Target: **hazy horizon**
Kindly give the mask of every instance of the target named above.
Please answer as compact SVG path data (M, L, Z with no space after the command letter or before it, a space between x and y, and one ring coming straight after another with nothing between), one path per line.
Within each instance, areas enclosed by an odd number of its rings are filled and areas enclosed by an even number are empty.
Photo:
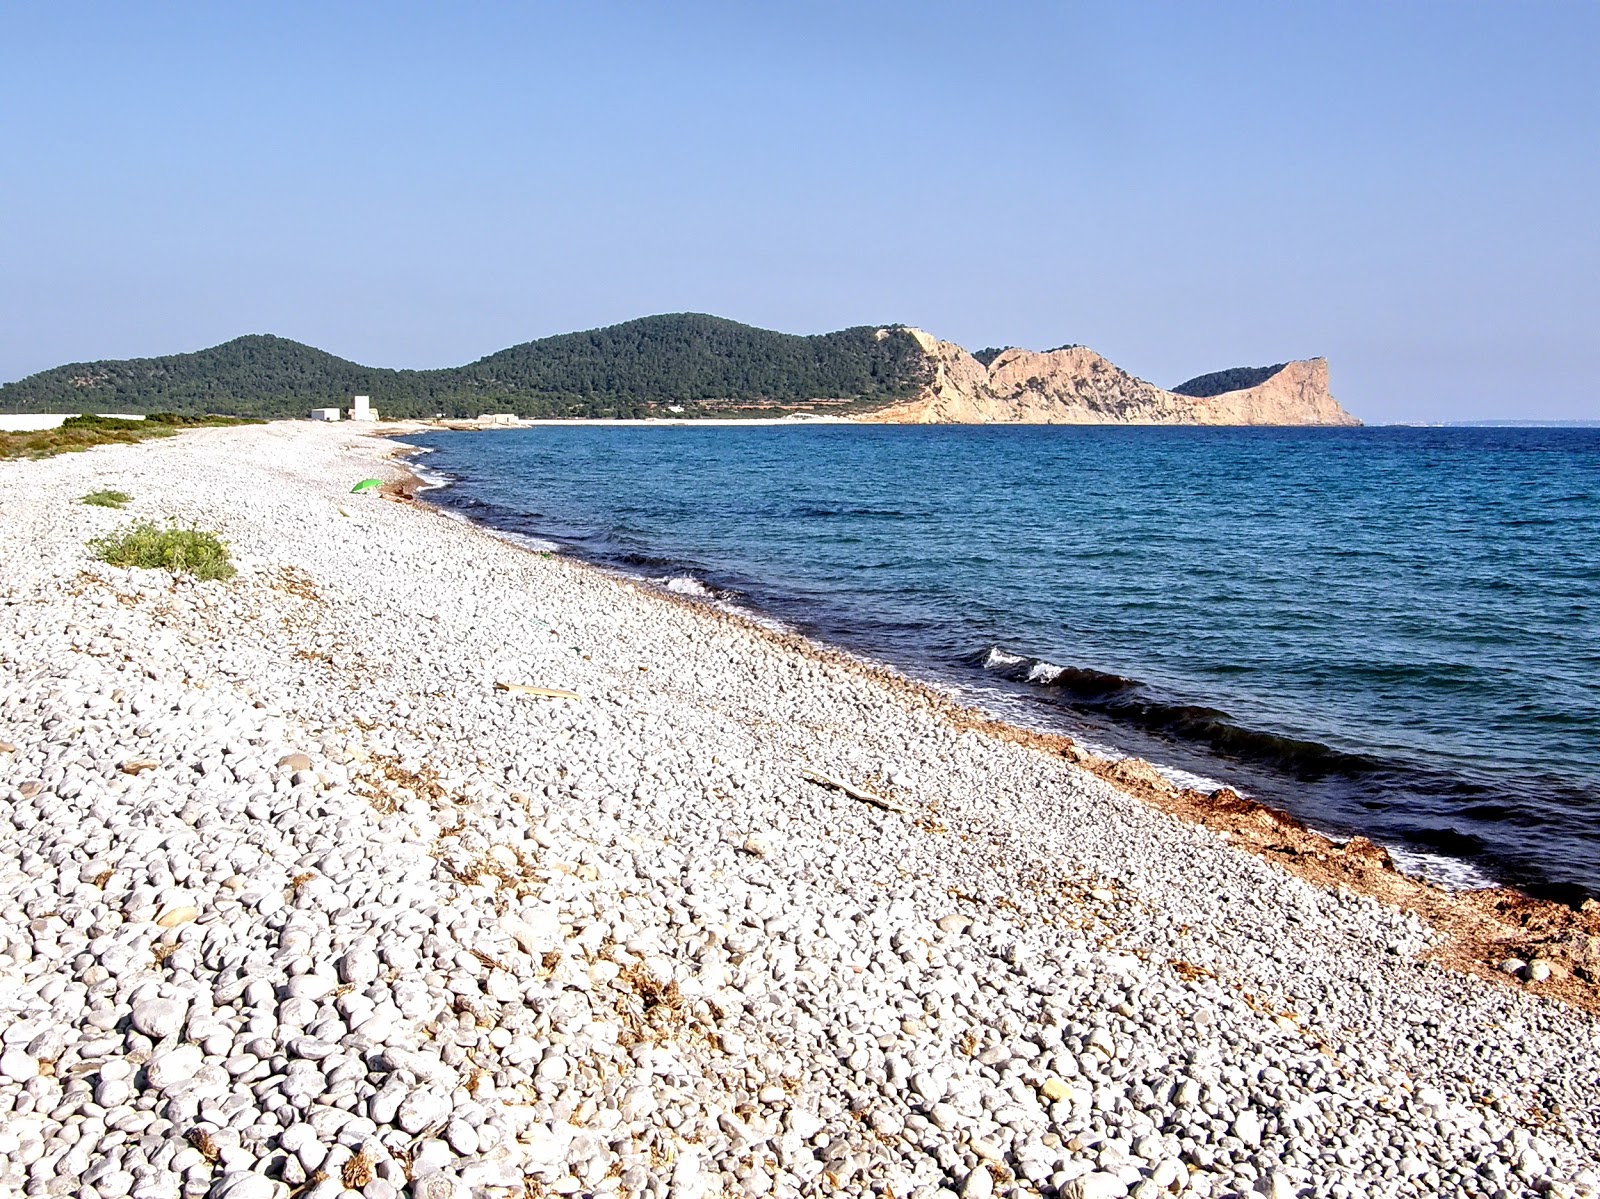
M0 381L74 361L186 353L250 332L276 333L373 367L455 366L528 340L663 312L698 311L797 334L901 321L966 346L1087 344L1134 374L1166 387L1213 370L1325 355L1336 397L1369 423L1600 417L1600 238L1590 212L1600 178L1599 8L1450 5L1016 5L980 16L955 4L810 4L781 9L704 1L668 10L605 1L585 6L231 10L186 3L143 13L108 5L12 5L0 17L0 127L8 145L0 186Z

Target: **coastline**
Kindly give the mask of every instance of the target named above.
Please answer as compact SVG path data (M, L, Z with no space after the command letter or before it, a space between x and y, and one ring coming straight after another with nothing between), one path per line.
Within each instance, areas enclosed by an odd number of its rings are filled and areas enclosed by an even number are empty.
M678 592L631 575L569 556L565 559L631 586L666 603L685 606L709 619L730 621L754 636L773 639L787 651L861 673L877 685L935 709L954 725L1059 757L1158 810L1217 833L1233 844L1316 886L1344 888L1424 917L1443 939L1427 952L1430 960L1499 985L1518 986L1520 981L1502 968L1507 959L1552 963L1555 976L1540 983L1540 992L1600 1015L1600 948L1587 940L1600 935L1600 901L1591 900L1583 912L1503 885L1450 886L1402 871L1392 851L1359 834L1343 840L1312 829L1286 810L1246 796L1226 784L1203 790L1173 780L1173 771L1133 755L1099 755L1066 733L1014 723L953 696L948 689L858 654L780 627L700 596ZM530 553L515 539L427 501L426 494L449 486L418 477L407 460L428 451L401 443L394 455L404 475L384 490L394 498L417 502Z
M12 745L0 794L27 818L28 849L3 849L9 943L30 939L0 980L6 1016L75 1033L61 1048L5 1037L22 1057L51 1063L49 1117L28 1122L35 1143L60 1136L66 1079L120 1079L104 1063L128 1056L174 1142L240 1091L210 1060L163 1088L162 1055L280 1036L250 1082L315 1074L324 1087L246 1124L230 1142L288 1191L284 1138L303 1123L344 1149L471 1189L519 1195L524 1177L573 1191L660 1177L671 1194L808 1193L888 1186L898 1195L1032 1186L1118 1196L1157 1179L1211 1195L1308 1186L1325 1193L1468 1192L1450 1172L1470 1144L1499 1176L1575 1188L1600 1150L1600 1104L1583 1065L1600 1042L1591 986L1573 974L1521 987L1494 972L1481 947L1541 946L1554 967L1593 917L1488 892L1458 896L1400 878L1360 843L1340 848L1257 804L1173 788L1135 762L1092 759L1068 741L988 721L927 686L800 637L434 516L376 430L284 424L198 433L0 470L0 511L14 522L0 616L14 638L0 738ZM242 565L235 583L194 585L90 562L82 541L124 518L72 504L91 485L127 484L131 512L219 526ZM336 975L390 1015L383 1036L350 1011L322 1014L309 982ZM116 972L67 936L79 913L123 931ZM160 999L208 1010L201 1024L141 1033L137 1004ZM1311 1147L1377 1128L1395 1160L1333 1160ZM129 830L71 840L92 806L148 820L154 838ZM442 1117L402 1129L394 1105L431 1091L448 1098ZM56 723L89 718L91 751L63 749ZM808 769L884 799L892 812L805 780ZM1267 1069L1301 1116L1283 1119L1257 1091ZM391 501L347 493L366 474L389 478ZM528 699L498 685L571 689L579 701ZM15 1111L20 1058L0 1086ZM64 847L72 875L39 872Z

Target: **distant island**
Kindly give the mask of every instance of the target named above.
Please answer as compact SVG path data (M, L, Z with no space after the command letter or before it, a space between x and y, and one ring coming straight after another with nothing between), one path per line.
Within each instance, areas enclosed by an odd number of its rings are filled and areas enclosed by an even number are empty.
M522 343L463 366L431 370L398 370L364 366L292 340L265 334L248 335L195 353L63 365L0 387L0 413L97 411L207 413L257 417L298 417L317 407L342 405L354 394L367 394L387 418L471 417L505 411L524 418L711 418L827 414L886 423L985 423L1331 425L1359 424L1331 396L1323 358L1235 369L1199 376L1168 391L1134 377L1085 347L1071 346L1045 352L990 348L976 355L907 325L863 326L811 336L777 333L706 314L668 314Z

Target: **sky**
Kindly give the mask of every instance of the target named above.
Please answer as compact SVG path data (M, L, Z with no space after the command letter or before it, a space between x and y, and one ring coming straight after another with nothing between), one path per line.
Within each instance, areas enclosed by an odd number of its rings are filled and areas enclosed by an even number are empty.
M372 366L458 365L520 341L658 312L703 311L795 333L904 322L968 346L1086 344L1161 386L1226 367L1324 354L1344 405L1369 422L1600 417L1600 4L1526 2L1148 3L716 3L408 4L0 3L0 382L68 361L183 352L256 331L291 337Z

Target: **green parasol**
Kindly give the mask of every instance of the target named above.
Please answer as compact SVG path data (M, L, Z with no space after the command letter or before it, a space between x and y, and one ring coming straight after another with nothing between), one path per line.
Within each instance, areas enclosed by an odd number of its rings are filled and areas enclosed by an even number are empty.
M359 482L351 489L352 493L362 492L370 489L380 487L382 484L381 480L368 478Z

